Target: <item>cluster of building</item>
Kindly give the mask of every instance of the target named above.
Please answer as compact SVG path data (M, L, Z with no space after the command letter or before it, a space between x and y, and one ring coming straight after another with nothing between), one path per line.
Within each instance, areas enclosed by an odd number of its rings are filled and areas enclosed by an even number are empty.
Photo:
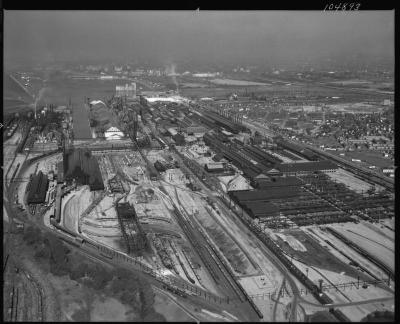
M135 99L136 97L136 83L132 82L131 84L120 85L116 85L116 97L125 97L129 99Z

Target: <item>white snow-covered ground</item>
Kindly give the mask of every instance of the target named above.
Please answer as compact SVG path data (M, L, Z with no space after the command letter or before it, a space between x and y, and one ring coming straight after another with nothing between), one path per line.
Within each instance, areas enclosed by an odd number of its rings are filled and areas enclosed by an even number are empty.
M327 173L329 177L333 180L335 180L344 184L350 189L360 193L363 191L365 192L370 189L372 185L356 177L351 173L343 169L339 168L336 172L331 173ZM376 184L375 187L376 192L382 191L385 188Z
M5 168L4 170L3 176L7 175L7 176L6 183L9 183L15 171L17 176L19 170L26 159L26 155L22 154L17 154L17 155L12 165L11 164L12 159L8 161L8 168L10 169ZM8 174L7 174L7 170L8 170ZM18 171L17 169L18 166Z
M3 145L5 146L8 145L13 145L17 146L22 137L21 131L18 128L14 133L9 139L5 141Z
M45 159L40 159L38 167L37 172L41 171L46 174L50 171L52 170L53 171L56 173L56 166L58 162L62 161L62 154L60 153L58 154L52 155L52 156Z
M65 227L72 231L78 232L78 220L81 215L91 203L93 200L93 193L90 191L89 186L83 186L77 190L64 197L61 209L62 211L63 223Z
M348 224L340 226L333 226L337 231L348 239L353 242L389 267L394 272L394 241L387 238L381 235L360 223L361 224Z
M340 240L330 233L322 230L316 227L313 228L309 227L304 229L307 233L320 242L321 246L325 246L329 252L344 262L348 264L350 261L335 249L330 246L326 244L325 240L328 240L330 242L340 250L350 257L353 261L357 262L364 267L374 274L377 278L387 278L387 274L382 271L381 269L358 253L353 250Z
M394 241L395 237L395 232L384 226L382 225L390 226L388 227L394 228L394 217L392 220L388 219L384 220L387 221L392 221L391 223L381 220L380 224L375 223L363 222L362 221L363 224L374 232L378 233L379 236L382 236L390 240L390 241Z
M381 220L381 223L387 226L393 230L393 231L388 230L390 231L388 232L391 232L394 238L395 221L395 218L394 217L390 219L385 219Z
M358 301L362 301L388 297L394 297L394 293L371 285L366 289L362 288L362 283L358 290L355 286L343 288L338 291L334 288L324 291L335 303L348 303ZM293 263L306 274L306 269L308 269L308 276L315 284L319 285L319 279L323 279L323 285L327 285L329 284L328 280L335 284L345 283L357 281L357 280L345 274L338 273L323 269L314 267L312 268L301 263L293 259ZM375 310L385 307L389 310L394 301L387 301L356 306L346 307L340 308L344 313L347 316L353 321L359 321L364 317Z
M307 251L306 247L298 240L294 237L291 235L280 233L275 233L276 236L280 237L283 241L288 243L294 250L305 252Z
M263 275L261 276L257 276L243 277L238 280L249 296L254 296L253 301L256 305L263 315L263 320L268 321L272 320L273 306L274 302L269 298L276 292L278 288L271 282L268 276ZM255 297L257 295L260 297Z

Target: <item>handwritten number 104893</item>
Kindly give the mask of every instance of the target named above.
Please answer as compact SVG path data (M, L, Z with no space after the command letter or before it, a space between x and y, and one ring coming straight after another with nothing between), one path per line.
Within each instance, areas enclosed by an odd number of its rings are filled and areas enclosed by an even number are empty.
M359 3L342 3L336 4L330 3L325 6L324 11L328 10L331 11L336 10L334 11L343 10L341 11L350 10L357 10L359 9L361 4Z

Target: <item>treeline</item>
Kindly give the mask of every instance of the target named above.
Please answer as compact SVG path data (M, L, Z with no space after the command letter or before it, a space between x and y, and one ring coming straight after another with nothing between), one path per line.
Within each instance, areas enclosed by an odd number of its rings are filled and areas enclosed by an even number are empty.
M56 276L61 276L68 275L70 279L78 282L88 287L96 290L105 292L125 304L133 308L135 313L139 315L138 321L152 322L157 321L165 321L165 317L154 310L154 299L155 295L151 286L147 280L141 277L136 276L129 271L123 268L110 269L106 267L87 260L86 258L76 253L71 253L71 249L55 235L47 232L45 237L38 228L30 226L25 229L23 237L24 241L34 249L34 256L37 260L49 265L50 272Z

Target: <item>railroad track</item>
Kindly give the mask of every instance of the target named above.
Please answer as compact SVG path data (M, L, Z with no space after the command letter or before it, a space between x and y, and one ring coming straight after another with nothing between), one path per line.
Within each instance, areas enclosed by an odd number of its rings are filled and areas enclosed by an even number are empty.
M327 227L326 229L332 234L343 242L357 252L384 271L384 272L388 274L390 278L394 280L394 272L385 264L376 258L372 256L365 250L339 233L335 230L333 228Z
M254 302L241 285L236 281L235 276L229 267L216 250L206 234L203 230L199 227L194 228L191 221L190 216L183 208L183 212L186 213L186 217L181 213L177 209L175 214L178 216L178 222L182 224L181 228L185 227L188 231L187 235L189 239L192 237L192 241L197 241L195 244L199 245L198 241L205 241L207 244L203 246L199 246L200 249L203 248L203 258L209 259L210 256L212 258L220 273L222 274L223 278L219 277L222 284L222 279L225 279L225 286L227 282L235 294L242 303L248 302L259 318L263 318L263 315ZM179 203L181 204L175 187L175 194ZM201 238L193 239L195 237L199 237L199 233ZM211 272L216 273L215 268ZM212 268L210 264L208 268Z
M10 305L8 308L8 320L11 322L16 322L18 319L18 299L19 289L13 283L12 289L9 296L10 304Z
M36 316L37 316L36 320L41 322L44 321L44 311L43 294L42 289L39 283L27 273L23 270L21 270L21 273L23 273L27 280L29 282L33 289L30 289L36 291L36 296L37 301L36 310ZM34 298L33 297L33 293L32 295L32 300L36 299Z
M355 232L351 230L347 230L347 231L352 233L356 235L364 238L368 240L385 248L391 251L392 252L394 252L394 250L381 243L378 242L365 236Z

